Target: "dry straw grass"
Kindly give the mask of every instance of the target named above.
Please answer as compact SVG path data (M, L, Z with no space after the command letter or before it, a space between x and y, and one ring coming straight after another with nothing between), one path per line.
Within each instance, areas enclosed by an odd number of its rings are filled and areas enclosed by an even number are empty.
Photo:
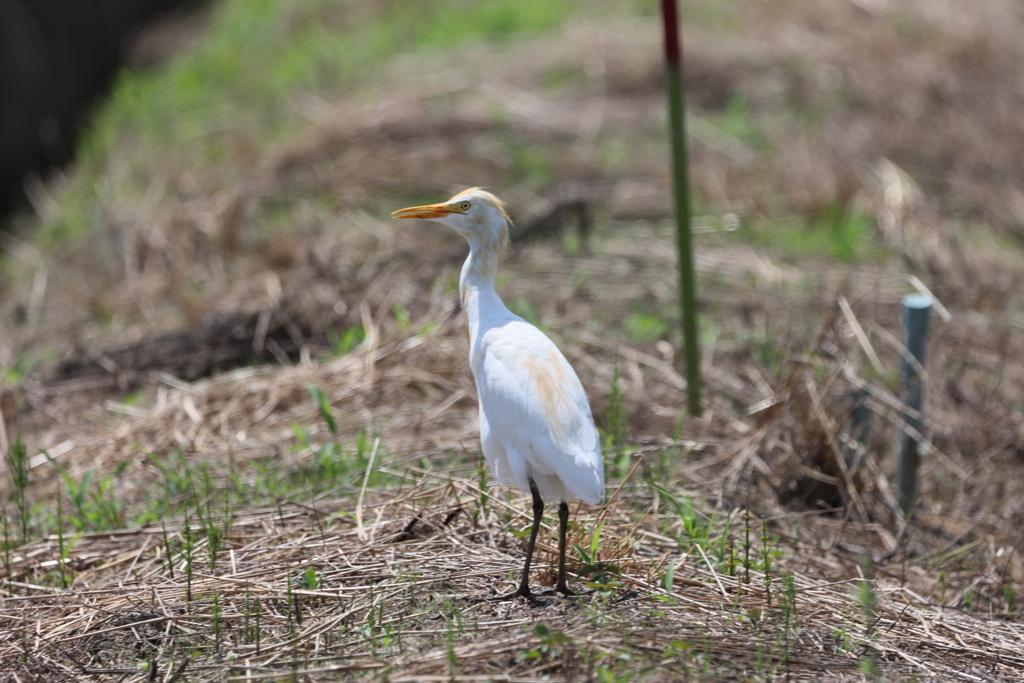
M1024 632L1017 624L938 607L914 591L913 583L884 571L869 579L878 601L871 610L861 609L853 596L860 581L835 550L804 542L785 544L786 579L754 569L729 576L702 562L704 550L679 555L668 517L649 513L637 524L635 505L643 490L629 492L632 503L576 512L585 529L593 527L595 514L607 522L606 558L622 567L621 587L541 610L519 605L475 603L469 600L506 579L519 560L520 546L507 547L507 531L469 521L468 509L480 493L470 481L430 474L410 477L407 485L365 504L367 540L361 540L353 522L330 516L335 509L352 510L353 500L322 500L241 511L233 520L216 569L195 568L188 579L182 557L167 559L167 542L159 528L87 535L74 545L75 588L65 591L16 582L18 597L5 599L4 671L16 680L74 680L86 674L100 680L146 680L138 661L180 662L190 680L278 680L293 676L386 675L389 680L474 679L478 676L533 680L547 674L574 681L589 678L603 655L631 652L651 655L654 679L678 679L694 652L705 658L702 667L718 680L769 673L797 680L861 680L857 666L873 651L890 679L1012 681L1024 671ZM13 567L19 576L59 562L55 538L22 547ZM521 659L539 643L529 628L541 621L568 639L539 659ZM292 579L313 567L322 582L314 589L298 587ZM677 567L671 591L660 586L667 562ZM545 531L540 547L554 558L554 538ZM743 544L743 527L735 524L729 544ZM178 524L168 530L171 545L184 540ZM769 523L784 526L796 518L785 516Z
M714 331L705 356L707 414L680 423L682 381L669 344L626 340L618 322L632 311L671 309L672 239L659 219L667 209L667 174L651 133L662 128L656 66L636 45L658 39L654 24L580 27L518 47L519 61L479 47L446 76L340 103L296 102L314 122L308 135L268 154L236 187L212 177L154 184L143 202L100 207L106 222L87 254L50 262L11 242L37 275L4 303L6 320L19 305L32 324L3 332L4 349L43 343L93 361L93 371L55 381L54 364L30 376L1 404L10 434L18 427L34 455L45 448L74 479L124 465L112 492L132 510L142 509L161 476L153 461L205 463L218 486L254 483L261 462L285 476L300 469L329 440L306 384L320 386L336 412L342 444L367 431L379 438L379 466L399 482L390 490L366 489L361 476L333 490L234 510L212 569L195 518L77 538L62 569L59 538L42 539L12 551L0 617L0 674L11 680L251 680L381 678L392 680L593 680L601 666L649 680L868 680L867 662L888 680L1016 681L1024 677L1024 633L1013 597L1024 590L1021 556L1024 351L1015 320L1024 273L1018 254L965 238L934 190L955 190L973 213L1005 225L1016 208L1006 184L1020 158L986 153L1022 133L984 124L1020 95L1012 89L982 89L999 107L970 106L982 83L959 74L942 80L922 56L907 73L880 80L861 70L862 47L880 42L897 62L907 43L875 2L802 12L800 3L771 3L750 19L767 37L692 38L688 65L704 120L697 116L693 174L709 206L755 218L780 206L811 219L831 202L860 207L877 221L879 258L841 266L811 258L795 264L711 230L700 238L701 298ZM553 182L540 192L517 186L502 192L524 225L566 203L583 201L613 226L571 259L552 242L518 244L505 267L504 297L529 301L579 372L602 424L614 409L613 376L618 375L638 468L607 506L576 509L581 544L602 520L601 558L621 571L589 595L542 610L467 601L503 584L521 560L525 501L494 496L481 508L474 389L465 368L462 324L451 286L465 250L460 241L437 230L382 223L362 208L369 198L399 192L442 194L457 184L499 184L513 162L500 137L550 150ZM914 524L901 518L890 490L892 440L903 408L896 394L900 296L925 284L950 313L936 318L928 365L927 446L921 508ZM188 382L179 359L129 368L117 351L185 323L201 328L208 316L251 315L251 349L294 343L288 363L244 367ZM816 104L830 91L832 69L843 75L856 98L809 133L796 133L785 120L765 122L766 135L795 141L766 156L713 122L735 91L770 111L787 86ZM1000 21L955 26L937 14L920 40L936 63L984 74L1014 53ZM922 100L942 84L950 109L979 119L975 142L931 147L950 120L924 118L911 134L887 102ZM594 92L538 96L540 76L581 57L604 59ZM32 499L52 502L62 480L43 455L34 457ZM321 330L360 325L367 338L355 351L334 359ZM623 140L635 153L624 167L599 164L601 135ZM690 500L711 542L701 540L655 482ZM455 65L442 58L391 64L395 77L411 79ZM860 442L847 421L858 400L871 412L871 431ZM288 205L289 232L269 235L263 226L280 200ZM813 52L806 73L793 64L796 43ZM999 172L965 179L979 155ZM327 191L341 197L339 209L303 197ZM314 589L293 580L311 567L321 583ZM486 114L498 102L509 114L502 126ZM540 622L566 637L545 639L532 628ZM196 542L190 578L181 547ZM1007 7L993 0L986 11L1006 20ZM310 430L309 444L298 442L293 423ZM54 572L73 581L68 589L54 589ZM852 134L867 125L871 146ZM551 581L544 557L537 581ZM928 173L947 159L950 173Z

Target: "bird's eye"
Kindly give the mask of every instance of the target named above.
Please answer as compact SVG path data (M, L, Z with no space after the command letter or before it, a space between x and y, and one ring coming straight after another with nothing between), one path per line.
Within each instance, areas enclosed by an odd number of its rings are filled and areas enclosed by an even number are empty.
M471 203L468 201L464 201L459 204L459 209L463 211L467 211L471 208Z

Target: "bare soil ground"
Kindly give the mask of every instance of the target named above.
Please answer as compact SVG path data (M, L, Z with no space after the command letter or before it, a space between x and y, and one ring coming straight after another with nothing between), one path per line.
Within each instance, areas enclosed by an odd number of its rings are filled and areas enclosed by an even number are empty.
M330 490L209 514L224 534L212 558L210 531L189 512L118 531L38 539L7 552L0 616L0 675L6 680L587 680L1016 681L1024 679L1022 524L1024 520L1024 122L1024 16L1016 3L986 0L967 17L952 1L815 3L792 0L753 5L685 35L692 135L691 175L703 215L697 241L704 334L705 414L685 418L674 335L631 335L621 322L636 312L672 321L675 278L657 21L589 22L503 48L475 46L447 54L396 58L388 67L391 85L329 103L312 97L294 103L311 119L308 131L279 148L265 149L249 138L250 164L201 174L165 169L141 201L106 203L90 239L45 254L11 237L4 244L22 263L4 277L0 361L11 367L22 349L46 349L46 358L0 396L7 438L20 434L32 459L30 499L46 510L67 484L44 451L77 482L91 469L106 477L119 515L132 520L168 483L168 468L203 466L219 491L308 474L328 443L350 444L369 433L368 463L393 479L372 487L362 468ZM626 416L626 458L609 449L608 504L573 508L582 549L600 528L600 558L575 557L591 592L544 609L469 601L504 585L521 560L525 501L486 486L477 475L476 402L453 285L466 247L438 226L396 225L388 211L470 185L488 185L506 200L523 235L505 263L499 289L508 302L526 302L579 372L602 426ZM917 516L909 524L896 506L892 482L899 401L900 298L918 286L937 299L927 365L926 454ZM852 260L786 250L771 243L780 225L813 225L835 209L869 216L872 228ZM859 442L847 424L858 400L871 410L871 433ZM306 386L322 388L337 418L337 436L329 432ZM545 528L537 582L548 582L553 540ZM362 344L337 357L338 338L359 327ZM565 235L583 225L578 251Z

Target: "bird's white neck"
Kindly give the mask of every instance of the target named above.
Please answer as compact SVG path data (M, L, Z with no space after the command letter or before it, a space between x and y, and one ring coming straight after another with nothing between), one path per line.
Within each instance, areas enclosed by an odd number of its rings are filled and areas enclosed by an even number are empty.
M494 313L508 311L495 290L495 280L499 263L504 251L503 245L492 243L480 243L470 239L470 253L463 266L460 278L460 296L466 318L471 346L478 333L483 311Z

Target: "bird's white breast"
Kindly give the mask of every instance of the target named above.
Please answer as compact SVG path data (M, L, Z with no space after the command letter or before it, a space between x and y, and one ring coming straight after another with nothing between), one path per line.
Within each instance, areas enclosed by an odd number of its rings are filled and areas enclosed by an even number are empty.
M506 458L514 475L521 464L543 490L541 478L552 478L546 498L575 496L591 502L599 501L603 488L603 468L598 437L585 392L575 372L553 342L534 326L510 314L481 321L471 342L471 365L480 398L482 433L486 427L485 454L492 460Z

